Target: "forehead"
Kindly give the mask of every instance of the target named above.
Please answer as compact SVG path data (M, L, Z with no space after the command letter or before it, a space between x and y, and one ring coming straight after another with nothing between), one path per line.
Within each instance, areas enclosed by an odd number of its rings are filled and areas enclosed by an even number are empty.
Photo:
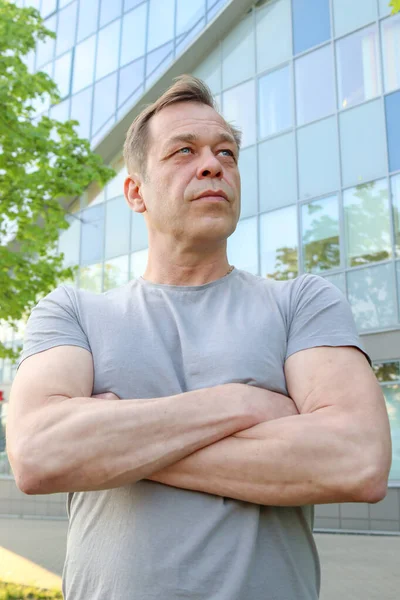
M150 120L150 129L151 139L163 145L168 142L168 139L179 134L188 133L205 134L209 135L230 132L230 131L222 116L211 107L197 102L180 102L168 106L163 109Z

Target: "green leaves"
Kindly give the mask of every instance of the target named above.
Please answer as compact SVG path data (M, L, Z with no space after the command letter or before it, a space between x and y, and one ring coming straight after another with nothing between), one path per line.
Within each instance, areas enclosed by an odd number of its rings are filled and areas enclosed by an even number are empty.
M114 175L114 171L103 164L101 157L92 152L89 141L78 137L74 121L59 122L46 116L46 107L61 101L55 84L44 72L30 73L27 67L29 53L33 52L38 42L56 36L45 28L39 12L31 8L19 8L9 0L0 0L0 255L0 320L13 324L24 319L41 298L63 281L74 276L75 269L63 268L62 257L55 256L55 248L60 231L70 226L61 202L79 197L93 181L103 186ZM18 354L0 344L0 357L17 358Z
M390 1L390 5L392 8L392 14L394 14L398 12L400 12L400 0L392 0Z

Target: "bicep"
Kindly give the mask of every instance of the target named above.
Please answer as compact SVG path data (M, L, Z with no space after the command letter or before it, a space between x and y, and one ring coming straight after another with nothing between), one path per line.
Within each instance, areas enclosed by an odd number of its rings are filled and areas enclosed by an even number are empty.
M36 354L25 359L20 365L15 377L11 388L7 424L7 442L9 446L18 439L19 433L32 415L44 408L56 397L88 397L92 396L93 380L93 361L91 353L86 349L76 346L61 345Z
M347 346L332 347L322 346L307 349L294 353L285 362L285 375L289 394L294 401L300 413L311 413L326 407L330 407L348 414L359 411L367 418L387 418L386 409L382 392L374 374L364 354L355 347Z

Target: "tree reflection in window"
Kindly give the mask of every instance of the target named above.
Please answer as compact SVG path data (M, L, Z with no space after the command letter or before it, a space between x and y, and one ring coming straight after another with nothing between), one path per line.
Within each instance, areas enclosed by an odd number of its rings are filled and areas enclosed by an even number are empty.
M302 206L302 240L303 246L304 268L305 272L317 273L322 271L340 266L339 222L337 196L313 202Z
M347 263L351 267L389 259L391 255L391 246L389 200L387 184L386 180L381 180L361 185L344 192L344 206L347 252Z

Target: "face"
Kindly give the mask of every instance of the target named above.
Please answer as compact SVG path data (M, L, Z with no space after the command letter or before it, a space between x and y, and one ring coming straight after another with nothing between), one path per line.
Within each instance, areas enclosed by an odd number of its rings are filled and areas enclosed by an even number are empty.
M149 146L146 176L135 175L125 182L125 193L135 211L144 213L151 243L157 243L157 237L166 235L177 241L187 241L192 245L225 241L234 231L240 215L240 177L238 169L238 150L234 139L222 117L211 107L195 102L180 102L167 107L154 116L149 123Z

